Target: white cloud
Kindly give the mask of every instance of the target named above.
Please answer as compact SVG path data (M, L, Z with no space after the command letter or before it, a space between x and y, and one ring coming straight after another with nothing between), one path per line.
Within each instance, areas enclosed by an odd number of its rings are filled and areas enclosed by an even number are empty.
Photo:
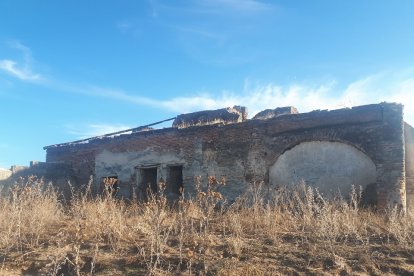
M335 80L324 83L312 85L295 83L287 86L283 86L272 83L253 86L246 84L243 93L224 91L218 95L214 95L207 93L184 97L174 97L169 99L161 100L131 95L124 91L94 87L86 90L90 95L109 98L136 104L166 109L178 113L183 113L208 109L214 109L236 105L243 105L248 107L250 116L254 116L258 112L265 109L286 106L296 106L300 112L308 112L317 109L335 109L359 105L383 102L384 101L401 103L405 105L405 118L409 123L414 124L414 74L401 77L398 72L389 72L369 76L350 83L341 88Z
M293 83L289 85L279 85L275 83L260 84L252 85L249 80L245 81L244 89L241 94L234 91L223 91L218 94L201 93L190 96L180 96L161 100L140 96L135 91L134 93L118 89L105 88L97 86L79 86L67 85L62 81L50 79L46 81L38 74L33 73L30 66L32 62L30 49L19 42L12 42L10 46L22 52L23 58L23 66L12 60L0 60L0 69L22 80L32 81L43 80L36 83L59 91L112 99L129 103L161 109L165 109L178 113L183 113L207 109L213 109L236 105L248 106L250 117L264 109L285 106L296 106L302 113L317 109L333 109L380 102L384 101L401 103L405 105L405 120L414 126L414 68L383 72L358 79L345 85L340 85L334 80L323 83ZM94 136L129 128L129 126L100 124L92 124L80 131L74 128L68 130L73 134L84 137Z
M9 60L5 59L7 60L0 60L0 69L13 76L18 78L22 80L29 81L39 80L41 75L32 73L30 69L25 65L22 67L18 65L15 61Z
M261 110L286 106L295 106L301 112L307 112L318 109L335 109L366 104L379 103L384 101L401 103L405 105L405 120L414 126L414 74L402 74L398 72L387 72L366 77L355 81L341 87L334 81L313 85L296 83L286 86L277 85L272 83L253 86L247 80L243 93L224 91L218 95L212 95L207 93L185 97L175 97L163 100L157 100L150 98L135 96L124 91L120 90L91 87L73 90L74 91L100 97L104 97L140 105L169 110L178 114L209 109L215 109L237 105L247 106L251 117ZM131 126L123 125L99 124L91 124L80 127L67 126L67 131L81 139L101 135L131 128Z
M41 75L36 73L32 72L32 62L31 52L29 48L17 41L12 41L14 42L9 42L10 47L18 50L21 52L23 61L19 63L15 60L5 59L0 60L0 70L2 70L8 74L21 80L26 81L37 81L41 79Z
M151 5L153 13L157 16L164 13L177 13L181 15L184 14L196 14L200 15L204 14L217 15L226 15L239 16L254 15L273 10L275 9L276 5L257 0L191 0L182 2L182 4L176 4L172 5L167 1L150 1L149 4Z
M91 86L87 87L78 89L80 92L94 96L96 96L115 99L123 101L129 102L140 105L144 105L157 107L159 105L158 101L147 97L143 97L130 94L125 91L119 89L105 88L97 86Z
M228 92L224 92L217 96L207 94L187 97L178 97L158 102L157 105L176 112L188 112L205 109L212 109L236 105L243 105L248 107L250 116L254 116L258 112L265 109L286 106L295 106L302 112L308 112L317 109L335 109L359 105L383 102L384 101L402 103L405 107L405 120L411 124L414 124L414 75L400 77L398 72L389 72L370 76L350 83L343 88L339 87L338 82L332 81L316 85L294 84L283 86L271 83L264 85L258 85L254 87L246 86L244 91L240 94Z
M266 11L273 8L273 6L260 1L254 0L203 0L201 1L197 1L202 7L207 8L213 9L217 12L221 12L224 10L229 10L235 12L243 12L254 13Z
M130 126L118 124L88 124L90 125L79 126L67 125L66 127L67 133L74 135L79 139L83 139L92 137L99 136L110 133L126 130L131 128Z
M323 83L309 84L294 83L284 86L273 83L252 85L247 80L243 92L237 93L233 91L224 91L218 94L200 93L193 96L182 96L161 100L140 96L118 89L114 89L91 86L79 88L62 87L69 92L74 92L96 97L108 98L133 104L168 110L178 113L184 113L208 109L214 109L236 105L243 105L248 107L251 116L264 109L286 106L296 106L302 113L318 109L335 109L359 105L383 102L384 101L401 103L405 105L405 119L414 125L414 72L409 74L401 74L402 71L380 73L366 77L341 86L334 80Z
M130 30L134 27L134 24L130 21L125 20L118 22L116 25L121 32L126 32Z

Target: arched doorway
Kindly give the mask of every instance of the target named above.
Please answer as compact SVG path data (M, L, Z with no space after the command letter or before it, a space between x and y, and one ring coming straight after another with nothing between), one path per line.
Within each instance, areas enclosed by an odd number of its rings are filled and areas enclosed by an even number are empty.
M340 194L346 199L350 193L353 185L356 187L362 186L363 191L370 185L366 191L370 193L375 193L375 188L370 191L376 180L376 167L372 160L364 153L357 148L344 143L324 141L311 141L309 142L303 142L282 154L273 165L269 168L269 181L271 185L289 186L293 186L303 181L308 185L313 187L317 187L322 194L328 197Z

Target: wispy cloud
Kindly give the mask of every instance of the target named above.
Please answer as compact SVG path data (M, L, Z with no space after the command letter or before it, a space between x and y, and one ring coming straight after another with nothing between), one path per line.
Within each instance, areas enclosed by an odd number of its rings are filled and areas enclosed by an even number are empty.
M34 73L32 69L32 65L33 61L30 49L21 43L17 41L9 42L10 47L17 50L21 52L22 56L22 61L18 62L14 60L8 59L4 59L0 60L0 69L10 75L24 81L39 81L42 77L40 74Z
M201 15L206 14L215 15L240 16L253 15L270 11L275 9L276 5L257 0L189 0L181 3L172 5L167 1L150 1L150 5L157 16L173 12L181 14L196 14Z
M198 5L205 8L209 8L217 12L222 12L225 10L229 10L234 12L253 13L257 13L267 11L273 9L274 5L255 0L200 0L202 1L197 1Z
M164 0L148 1L151 8L150 18L154 28L161 28L163 33L168 33L167 39L172 39L171 43L175 45L186 55L197 62L219 66L231 66L250 63L269 53L265 43L257 43L259 41L268 39L269 32L274 29L279 18L280 8L274 3L256 0L194 0L180 1L174 4ZM141 24L135 23L131 25L132 20L126 20L127 24L116 23L122 34L127 31L134 36L135 30L139 29Z
M278 85L273 83L262 85L253 85L247 82L242 93L225 91L217 95L207 94L185 97L177 97L156 102L150 101L152 105L165 108L177 112L188 112L205 109L212 109L235 105L246 105L249 109L249 114L252 116L261 110L283 106L295 106L302 112L306 112L318 109L334 109L359 105L383 102L384 101L401 103L405 105L405 118L409 123L414 124L414 71L409 70L405 71L393 72L388 72L372 75L341 86L334 80L324 83L311 85L297 83L285 86Z
M264 109L285 106L296 106L302 113L318 109L333 109L380 102L385 101L403 103L405 107L406 120L414 125L414 69L394 72L385 72L365 77L343 85L334 80L322 83L310 84L293 83L284 86L273 83L261 84L256 84L246 81L243 92L231 91L222 91L218 93L200 93L190 96L183 96L160 100L144 97L136 96L125 91L121 90L96 87L90 87L81 91L91 96L109 98L134 104L169 110L173 112L182 113L208 109L213 109L236 105L244 105L248 107L251 116Z
M288 86L280 86L275 84L259 85L252 87L247 85L244 92L240 94L226 92L218 96L213 96L205 95L203 96L174 98L163 102L163 106L175 111L184 110L195 110L205 108L216 108L238 104L248 106L251 116L264 109L273 108L280 106L295 106L302 112L306 112L318 109L334 109L359 105L382 102L385 101L402 103L405 107L405 117L408 122L414 125L414 75L406 78L399 78L397 74L386 74L385 73L367 77L348 84L341 88L337 82L333 81L316 85L292 84Z
M131 103L165 109L178 113L183 113L208 109L214 109L236 105L242 105L247 106L251 117L261 110L285 106L296 106L300 112L307 112L318 109L335 109L359 105L377 103L385 101L405 104L405 120L414 126L414 74L404 72L390 72L373 75L352 82L341 87L335 80L316 85L294 84L283 86L271 83L263 85L253 85L246 80L244 91L240 93L225 91L217 95L207 93L185 97L175 97L164 100L158 100L130 95L124 91L99 88L95 87L91 90L94 96L108 97L114 99ZM128 129L135 126L103 124L90 124L79 127L67 126L67 131L79 138L85 138Z
M405 107L405 118L409 123L414 124L414 67L409 69L383 72L361 78L346 84L341 84L335 80L322 83L292 83L288 85L280 85L276 83L256 84L246 80L243 91L221 91L198 93L188 96L180 96L161 100L143 96L139 96L140 92L119 89L107 88L94 85L83 85L78 86L67 84L63 81L49 79L34 83L59 91L70 93L75 93L93 97L105 98L143 106L148 106L159 109L166 109L172 112L183 113L206 109L212 109L236 105L244 105L248 107L251 116L264 109L291 105L297 107L300 111L305 112L317 109L333 109L386 101L403 103ZM14 61L6 60L0 60L0 69L23 81L31 81L40 80L41 76L30 71L31 57L30 49L19 42L15 42L11 45L23 53L24 67L19 67ZM101 124L93 124L85 127L90 132L78 131L74 128L70 130L73 134L84 137L88 137L130 128L130 126Z
M128 20L124 20L117 22L116 25L118 29L122 32L127 32L133 28L134 28L134 26L133 22L132 22Z
M77 139L82 139L91 137L98 136L123 130L130 129L131 127L126 125L116 124L89 124L85 125L76 125L78 126L72 125L66 125L66 129L67 133L71 134L77 137Z

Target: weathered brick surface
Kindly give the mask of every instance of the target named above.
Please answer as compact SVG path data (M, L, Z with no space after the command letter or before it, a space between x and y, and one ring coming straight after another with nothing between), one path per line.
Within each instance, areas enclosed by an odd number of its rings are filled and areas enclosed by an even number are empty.
M183 163L184 188L191 194L194 190L193 176L201 175L205 180L207 175L226 176L227 183L222 192L228 197L233 198L241 194L254 181L268 180L269 168L285 151L305 141L333 141L345 143L356 147L372 159L377 168L378 175L377 180L378 204L384 206L388 204L405 205L405 163L402 106L398 104L384 104L370 105L331 111L318 111L307 113L286 115L266 120L250 120L241 123L226 125L211 125L185 128L181 129L173 128L154 130L115 137L91 140L89 143L47 147L47 162L63 162L71 166L79 184L87 183L91 174L98 178L103 176L95 174L100 164L96 164L97 158L104 152L112 154L129 153L128 166L134 165L134 160L141 162L155 160L154 153L162 160L162 156L173 156L178 161ZM130 176L123 180L127 187L136 185L134 177ZM121 170L115 160L110 172ZM133 175L134 168L129 169Z
M407 206L410 208L414 208L414 128L408 124L405 124L405 129L404 127L405 133L405 155L406 157L405 162L406 184Z

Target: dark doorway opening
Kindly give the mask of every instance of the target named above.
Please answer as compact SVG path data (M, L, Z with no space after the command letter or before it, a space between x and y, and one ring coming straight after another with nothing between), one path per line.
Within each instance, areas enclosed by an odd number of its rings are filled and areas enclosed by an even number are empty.
M183 166L170 166L169 169L169 178L167 181L167 182L170 192L180 195L181 195L183 187L183 175L182 170L183 172Z
M157 179L157 167L153 167L155 168L149 168L141 169L141 173L142 179L141 186L143 190L145 195L156 194L158 190Z

